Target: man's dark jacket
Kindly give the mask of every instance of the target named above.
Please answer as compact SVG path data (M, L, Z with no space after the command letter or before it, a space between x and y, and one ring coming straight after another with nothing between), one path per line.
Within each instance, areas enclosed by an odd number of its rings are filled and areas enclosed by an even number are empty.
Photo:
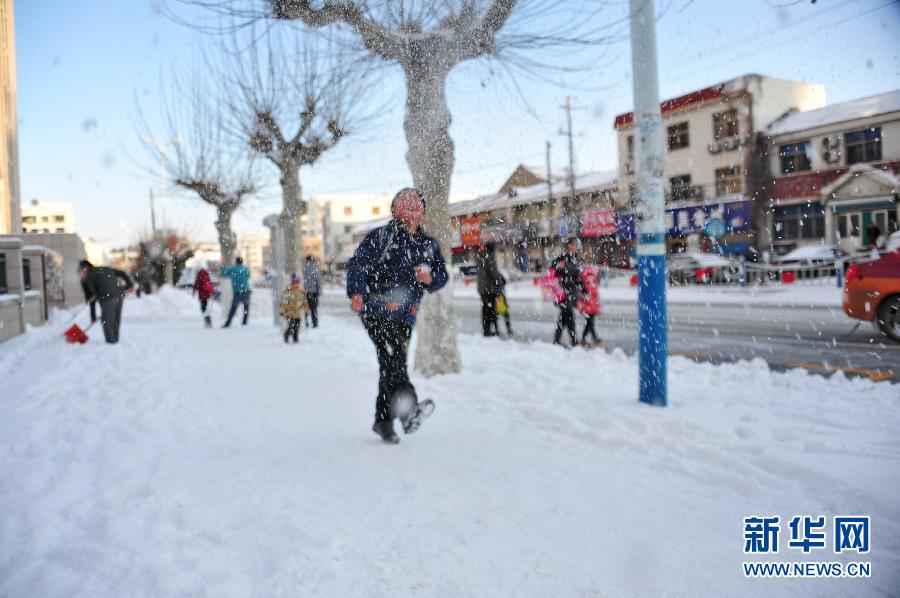
M411 236L399 220L393 219L388 224L373 230L363 239L349 263L347 273L347 296L362 295L365 306L364 315L400 320L414 326L419 304L425 291L433 292L442 288L448 281L446 266L437 242L421 228ZM415 268L418 264L430 269L432 282L426 285L415 280Z
M133 288L133 283L128 275L124 272L117 269L106 267L91 267L83 281L83 288L86 293L86 299L89 301L95 299L99 302L103 302L123 297L125 289ZM124 288L118 284L119 279L125 282Z

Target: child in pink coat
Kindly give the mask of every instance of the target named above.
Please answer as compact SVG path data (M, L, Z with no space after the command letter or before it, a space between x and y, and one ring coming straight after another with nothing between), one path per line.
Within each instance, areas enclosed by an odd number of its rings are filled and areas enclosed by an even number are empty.
M585 326L581 339L583 346L586 342L586 339L589 334L593 337L594 344L603 344L597 335L595 328L595 317L600 314L601 307L598 284L598 272L596 268L589 266L584 268L581 273L582 281L586 290L580 297L577 305L579 310L586 318Z

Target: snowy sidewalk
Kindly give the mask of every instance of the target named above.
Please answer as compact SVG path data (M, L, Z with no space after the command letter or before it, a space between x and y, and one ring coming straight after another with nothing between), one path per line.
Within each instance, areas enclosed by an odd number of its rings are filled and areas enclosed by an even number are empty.
M350 320L324 317L320 329L303 332L299 346L285 346L271 324L268 293L256 293L251 326L205 330L190 294L170 291L125 303L121 345L106 346L98 329L87 346L66 346L53 328L36 329L0 346L0 595L53 597L184 596L698 596L893 595L900 584L900 398L896 385L797 372L771 373L761 361L715 366L675 357L670 360L670 406L662 410L640 405L636 399L636 363L620 353L565 351L543 343L525 344L462 336L465 373L424 380L414 376L420 396L437 400L436 414L398 446L384 446L370 430L377 374L373 349L361 326ZM787 547L787 520L803 515L872 515L873 549L865 558L822 551L809 556ZM872 563L871 579L745 580L741 561L867 561ZM782 516L782 544L780 554L765 559L743 555L743 517L762 513Z

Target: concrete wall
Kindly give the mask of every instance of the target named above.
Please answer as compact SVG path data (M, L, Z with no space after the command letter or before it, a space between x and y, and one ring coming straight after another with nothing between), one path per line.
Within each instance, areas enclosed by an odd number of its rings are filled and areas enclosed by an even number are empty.
M84 295L81 287L79 274L77 268L79 260L85 259L84 245L80 237L76 234L50 233L52 234L24 234L18 235L26 245L40 245L48 248L60 254L63 259L64 276L63 280L64 306L68 308L84 303Z

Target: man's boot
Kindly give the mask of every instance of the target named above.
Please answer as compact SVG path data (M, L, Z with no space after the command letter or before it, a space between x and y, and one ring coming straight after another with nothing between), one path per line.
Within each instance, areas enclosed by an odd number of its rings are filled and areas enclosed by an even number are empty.
M212 326L211 317L207 315L207 316L204 317L204 321L206 328L211 328Z
M399 443L399 438L395 432L393 426L393 420L376 420L372 428L374 432L380 436L385 443L395 444Z

